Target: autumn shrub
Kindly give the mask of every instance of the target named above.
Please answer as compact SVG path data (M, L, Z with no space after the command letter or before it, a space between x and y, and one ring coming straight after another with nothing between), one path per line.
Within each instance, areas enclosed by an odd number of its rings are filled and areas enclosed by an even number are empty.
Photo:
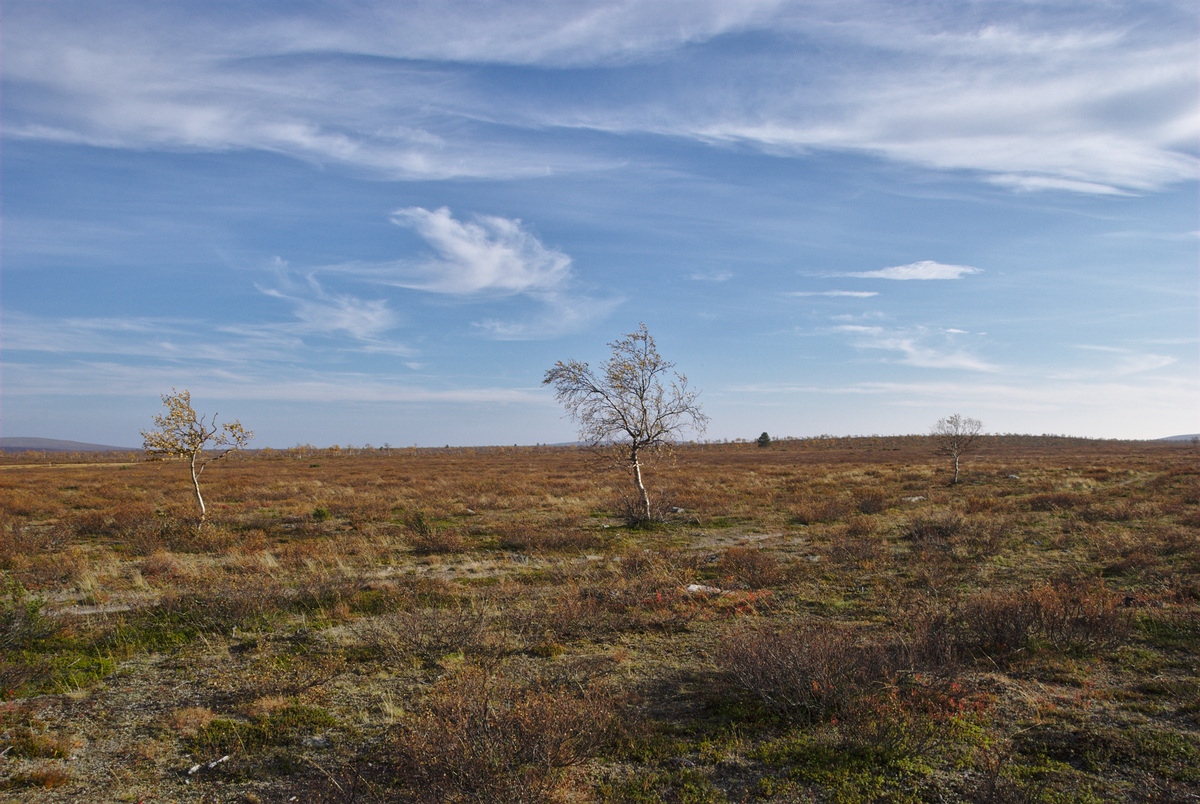
M31 525L26 518L11 515L0 508L0 569L11 569L19 563L19 559L49 550L53 542L47 528Z
M35 490L10 486L0 486L0 509L12 516L33 518L53 515L56 511L56 506L42 494Z
M138 562L139 573L146 578L161 579L167 581L189 577L192 573L186 570L184 566L174 554L169 551L160 549Z
M614 697L594 688L585 690L530 688L508 678L472 666L442 678L419 711L394 728L386 744L396 781L412 802L538 804L554 801L567 785L566 771L594 757L608 746L618 717Z
M838 722L838 732L846 742L857 749L869 752L875 761L894 762L905 757L926 757L953 746L961 747L964 741L968 742L988 708L988 702L972 695L958 682L907 678L900 682L886 685L856 697Z
M185 738L193 737L210 724L216 717L212 710L206 707L186 707L173 711L167 720L167 725L176 733Z
M283 589L267 578L241 578L236 585L224 587L212 587L191 591L167 591L160 599L156 606L142 611L148 622L156 622L160 625L172 625L201 632L230 632L233 627L251 628L263 624L288 606L287 596Z
M496 528L497 545L503 549L517 551L569 551L594 549L604 545L604 539L599 532L583 528L578 517L560 517L544 523L539 523L523 521L504 524Z
M591 638L603 638L618 633L630 624L630 619L612 608L607 596L595 587L590 585L580 588L557 588L537 595L526 589L508 597L495 599L505 632L521 650L533 650L541 646Z
M77 744L70 737L48 732L43 725L26 717L14 718L17 722L4 724L3 734L0 738L0 753L9 758L32 758L67 759Z
M121 500L104 506L103 508L77 512L70 519L76 535L82 538L97 537L134 545L151 535L157 536L160 528L155 506L147 501L133 500Z
M877 531L878 527L874 518L860 514L850 516L843 530L844 537L855 538L861 538L874 535Z
M463 552L467 547L466 539L460 532L454 529L437 527L423 512L418 511L408 517L406 525L406 538L413 551L419 554L441 554Z
M291 586L284 594L289 608L313 616L349 619L351 604L355 601L362 586L361 578L356 574L343 568L337 570L311 573Z
M15 790L24 788L45 789L53 789L62 787L72 781L72 776L64 769L54 764L28 771L18 772L0 781L0 790Z
M703 612L703 603L685 589L697 559L679 551L632 550L622 555L620 561L599 565L591 564L565 572L549 573L554 582L552 587L536 594L527 589L507 592L493 599L509 632L523 646L536 645L548 639L559 641L608 636L622 632L655 630L682 631Z
M783 625L771 624L737 625L726 632L716 650L716 665L730 677L738 688L749 694L767 709L786 720L808 724L823 722L848 711L851 704L864 690L885 680L888 674L886 657L878 646L863 643L850 631L826 621L812 620Z
M49 661L42 657L34 657L27 654L21 655L13 654L13 661L0 654L0 701L5 701L17 696L19 691L28 686L35 687L50 675L53 669Z
M88 553L76 544L59 551L45 550L34 552L22 552L14 556L8 564L7 568L12 577L27 588L42 590L59 588L78 581L89 573Z
M618 576L605 581L581 585L578 591L579 601L560 608L559 615L573 609L582 613L586 619L612 631L682 631L701 614L702 604L679 584L662 584L655 579L639 578L623 578Z
M925 612L914 619L913 656L925 669L946 671L958 664L983 658L996 663L1007 662L1044 644L1053 648L1073 647L1088 648L1110 646L1127 637L1131 630L1129 618L1119 606L1117 598L1100 584L1089 580L1071 580L1039 584L1030 588L987 590Z
M859 513L868 515L881 513L888 508L888 500L883 492L875 490L859 492L855 497L854 507Z
M1028 510L1038 512L1050 512L1074 509L1088 505L1090 496L1077 492L1061 491L1045 492L1031 495L1025 499Z
M327 510L330 514L344 519L356 530L362 530L370 524L389 520L392 514L393 502L389 498L377 495L359 494L355 494L342 497L332 502Z
M437 662L449 654L460 652L477 654L494 651L498 642L491 636L490 627L495 617L486 605L470 599L460 599L449 605L416 608L410 611L400 610L362 620L353 627L356 635L365 646L395 663L409 664L414 661Z
M868 536L852 536L848 530L845 536L836 540L831 547L830 556L836 563L844 565L852 565L862 570L868 569L890 563L892 559L891 553L878 537L872 538Z
M29 595L21 585L10 583L4 595L0 600L0 646L5 652L29 650L53 636L62 629L61 621L44 613L45 600L41 597Z
M186 744L205 755L217 757L227 754L254 754L270 748L298 744L304 737L331 732L339 727L337 720L321 708L297 705L287 705L268 713L256 716L247 721L219 718L210 719L185 740Z
M967 529L966 519L960 514L951 512L927 516L919 516L909 520L903 529L902 536L921 546L928 547L947 547L959 538Z
M796 501L791 508L791 518L794 523L802 525L835 522L840 520L850 512L851 507L848 501L838 496L807 495Z
M746 546L733 546L724 551L718 563L718 568L724 583L743 587L760 588L772 586L782 582L786 577L786 568L777 554L754 547Z
M994 555L1000 551L1012 533L1013 527L1007 517L983 514L967 516L954 511L950 511L929 515L915 516L901 526L901 536L923 550L944 551L953 551L979 557Z
M650 495L650 516L646 516L641 498L637 494L631 493L622 487L617 493L617 498L614 504L614 515L632 527L652 527L657 524L669 521L678 510L682 510L677 504L677 500L674 493L667 489L660 489L658 493Z

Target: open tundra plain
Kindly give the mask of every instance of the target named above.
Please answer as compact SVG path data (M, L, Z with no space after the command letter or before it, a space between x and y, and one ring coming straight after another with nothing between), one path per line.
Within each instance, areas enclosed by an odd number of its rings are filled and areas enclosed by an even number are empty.
M30 802L1028 802L1196 802L1200 785L1200 452L1195 444L994 436L964 461L959 485L926 438L834 438L683 446L646 476L665 521L631 529L620 514L630 478L598 469L585 451L567 447L450 449L295 449L239 454L211 465L202 478L210 519L200 526L186 465L113 455L24 454L0 457L0 796Z

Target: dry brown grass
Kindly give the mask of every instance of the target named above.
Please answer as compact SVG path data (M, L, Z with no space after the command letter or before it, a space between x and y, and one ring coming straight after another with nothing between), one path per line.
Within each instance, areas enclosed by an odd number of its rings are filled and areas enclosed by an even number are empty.
M181 466L112 459L0 456L0 689L6 757L0 783L31 801L179 799L204 795L327 802L520 800L625 802L844 801L973 800L1069 801L1171 800L1200 786L1200 675L1200 471L1193 445L993 437L967 462L959 487L921 438L822 439L683 447L646 477L661 504L679 508L653 527L628 529L619 510L626 476L597 474L584 453L568 448L401 450L302 449L241 454L206 475L212 517L199 528ZM38 746L65 746L72 759L39 754Z

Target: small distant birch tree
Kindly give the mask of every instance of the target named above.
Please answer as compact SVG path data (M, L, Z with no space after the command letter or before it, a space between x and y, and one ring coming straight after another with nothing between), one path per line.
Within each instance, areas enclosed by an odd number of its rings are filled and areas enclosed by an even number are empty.
M253 432L247 430L236 420L217 426L217 413L211 417L199 416L191 406L190 391L177 392L172 387L172 393L161 397L166 412L154 417L154 429L142 432L144 449L152 460L171 458L186 458L189 463L194 491L201 513L201 523L206 519L206 508L198 479L209 463L224 458L235 450L244 448L253 438ZM215 454L205 456L206 450L220 450Z
M951 485L958 484L960 469L960 460L963 455L977 447L982 436L983 424L979 420L955 414L939 420L930 431L940 454L951 456L953 460L954 473Z
M555 387L556 397L579 427L579 438L593 447L612 445L620 453L621 462L631 470L638 496L640 521L652 520L650 499L643 481L642 470L646 456L675 442L687 427L703 434L709 418L701 412L697 391L689 389L686 376L674 370L675 364L662 358L644 323L637 330L610 344L612 357L600 365L599 372L593 371L587 363L574 360L558 363L546 373L543 383Z

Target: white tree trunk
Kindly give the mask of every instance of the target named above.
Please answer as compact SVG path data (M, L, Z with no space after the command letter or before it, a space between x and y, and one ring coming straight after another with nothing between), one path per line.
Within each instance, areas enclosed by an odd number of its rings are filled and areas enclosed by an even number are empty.
M201 522L205 521L206 517L206 507L201 493L196 466L197 454L192 454L190 462L191 475L195 493L201 512Z
M636 450L634 450L631 457L633 468L634 480L640 496L643 521L649 521L651 517L649 497L643 482L640 462Z

